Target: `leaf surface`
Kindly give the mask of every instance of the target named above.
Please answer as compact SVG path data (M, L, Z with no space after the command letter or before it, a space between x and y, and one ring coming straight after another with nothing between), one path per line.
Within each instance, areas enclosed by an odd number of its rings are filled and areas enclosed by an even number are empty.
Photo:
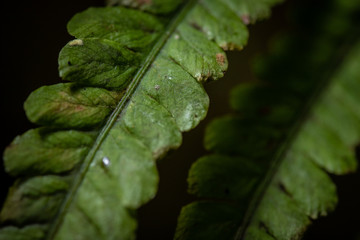
M299 239L313 220L326 215L335 209L337 202L336 187L328 174L343 174L354 172L358 165L354 151L360 140L360 110L359 105L360 51L358 23L354 16L358 14L360 9L359 4L347 5L340 1L333 1L321 6L327 10L323 12L315 10L310 14L308 10L311 3L304 3L298 15L302 25L301 34L294 34L290 37L285 36L276 39L271 55L258 61L256 67L262 81L244 82L232 91L231 104L236 113L214 120L207 128L204 141L205 147L213 153L197 160L192 166L188 175L189 193L196 195L200 199L182 208L179 218L175 239ZM309 23L304 25L302 15L306 11ZM343 23L342 28L334 31L339 22Z
M158 182L156 163L168 150L179 147L182 140L181 132L188 131L193 128L205 117L210 101L202 86L205 81L220 79L227 68L227 59L224 50L243 48L247 41L248 32L240 12L232 10L230 1L202 1L182 2L178 1L154 1L150 7L134 5L129 1L122 3L145 11L121 7L90 8L74 16L68 24L68 32L76 38L65 45L59 55L59 73L64 80L72 82L42 87L32 93L25 103L25 110L29 120L41 126L17 137L5 151L4 160L6 171L18 179L10 190L0 215L1 224L0 239L134 239L137 225L135 218L135 210L155 196ZM267 9L279 1L275 0L264 3ZM253 5L249 1L246 6Z

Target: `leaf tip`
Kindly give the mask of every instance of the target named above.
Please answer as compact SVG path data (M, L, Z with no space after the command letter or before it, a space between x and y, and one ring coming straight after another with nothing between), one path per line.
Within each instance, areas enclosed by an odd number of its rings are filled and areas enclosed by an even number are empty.
M76 40L73 40L68 43L70 47L71 46L82 46L83 44L83 40L79 39L74 39Z

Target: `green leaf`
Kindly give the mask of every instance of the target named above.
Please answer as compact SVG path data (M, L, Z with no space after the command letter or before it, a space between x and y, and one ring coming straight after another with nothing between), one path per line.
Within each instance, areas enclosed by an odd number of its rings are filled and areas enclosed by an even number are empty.
M305 4L299 9L299 19L304 27L303 31L290 37L277 38L271 54L267 58L258 59L256 68L263 81L244 82L234 89L231 95L231 104L236 113L214 120L207 128L204 141L205 147L213 153L197 160L192 166L188 176L188 192L195 195L200 199L182 208L179 218L175 239L299 239L312 221L328 214L334 210L338 201L335 185L328 174L343 174L354 172L358 165L354 151L360 140L359 82L360 74L360 34L357 28L359 22L353 17L360 13L360 4L347 8L342 1L335 1L326 4L327 11L308 14L308 24L303 25L303 12L308 13L309 6ZM325 20L342 18L350 27L334 31ZM319 47L320 43L328 47Z
M67 83L65 84L59 84L48 86L43 86L32 93L25 102L24 106L28 119L33 122L38 124L71 128L78 128L93 127L103 123L106 118L115 108L117 103L121 98L123 94L120 92L110 91L101 88L85 87L78 86L71 83Z
M11 188L0 215L1 224L0 239L134 239L137 226L135 217L137 209L155 196L159 179L155 163L169 151L179 147L182 140L182 132L192 130L206 115L210 101L201 83L221 78L228 66L225 50L242 49L247 41L248 33L242 13L247 12L256 20L259 8L269 10L278 0L264 2L257 5L249 1L243 6L244 10L234 11L232 1L208 0L185 2L156 0L151 2L115 1L141 10L119 7L90 8L74 16L68 24L68 31L75 39L66 44L59 54L59 72L62 79L71 82L42 87L32 93L25 102L25 111L30 121L41 126L17 137L4 152L5 171L18 179Z
M93 143L94 138L94 134L86 132L82 132L74 130L63 130L53 131L52 129L44 128L37 128L28 131L21 136L16 137L12 143L6 150L4 154L4 162L6 170L11 176L30 176L48 173L57 173L68 172L81 162L83 157L86 155Z

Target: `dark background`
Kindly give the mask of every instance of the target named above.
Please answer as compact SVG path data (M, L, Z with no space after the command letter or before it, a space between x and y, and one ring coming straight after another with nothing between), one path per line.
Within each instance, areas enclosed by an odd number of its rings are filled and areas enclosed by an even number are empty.
M71 38L66 31L66 23L74 14L83 10L90 6L103 6L103 0L55 0L51 1L9 1L2 3L1 26L1 81L0 96L2 129L1 133L1 153L12 140L16 136L35 126L27 121L22 105L30 92L43 85L48 85L60 82L57 67L57 58L60 50ZM224 78L219 81L209 83L206 87L211 99L211 103L207 119L200 124L195 130L184 134L183 144L179 150L170 154L167 158L159 163L160 181L159 194L155 199L140 209L138 213L139 217L138 239L171 239L176 225L177 217L182 206L190 202L193 198L186 193L186 178L188 170L192 162L205 153L202 144L202 138L205 126L214 117L223 115L229 111L228 100L228 94L230 89L244 79L254 78L251 71L251 61L252 57L266 52L271 37L291 27L288 23L287 16L287 9L296 4L298 0L289 0L284 4L275 8L271 19L250 27L250 37L248 46L241 52L229 53L229 70ZM328 217L315 222L304 239L360 239L360 173L350 175L333 178L338 187L339 203L337 210ZM1 204L12 181L3 171L1 164L1 190Z

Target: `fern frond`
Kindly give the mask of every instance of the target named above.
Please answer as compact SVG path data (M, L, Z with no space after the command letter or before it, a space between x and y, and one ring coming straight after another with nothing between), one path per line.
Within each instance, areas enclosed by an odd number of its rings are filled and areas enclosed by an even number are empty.
M243 48L247 41L248 33L242 14L247 13L254 22L260 12L269 12L269 7L280 1L259 1L258 5L247 1L238 12L232 7L238 1L201 0L182 3L178 1L153 1L154 5L144 11L122 7L91 8L74 16L68 25L68 32L76 38L68 43L61 51L59 57L59 70L61 78L71 82L42 87L31 94L25 103L25 110L29 120L42 127L30 130L14 140L4 153L5 170L18 180L11 188L0 215L1 224L0 239L134 239L137 224L133 212L156 195L158 181L156 163L168 150L179 147L182 138L181 133L193 129L205 116L210 102L201 84L210 79L215 80L222 77L227 68L227 59L224 50Z
M300 18L302 31L289 37L278 38L272 55L259 62L257 68L262 81L242 83L232 92L231 105L237 112L214 121L207 127L204 143L205 147L214 153L196 161L191 168L188 176L189 192L201 199L182 208L178 222L176 239L299 239L312 221L333 211L337 203L336 187L328 174L343 174L354 172L357 167L355 148L360 143L360 81L360 50L357 14L360 10L360 6L357 2L349 6L340 1L334 1L323 7L328 9L323 13L319 12L308 13L309 5L304 4L302 13L307 12L307 24ZM343 23L344 28L333 30L339 22Z

